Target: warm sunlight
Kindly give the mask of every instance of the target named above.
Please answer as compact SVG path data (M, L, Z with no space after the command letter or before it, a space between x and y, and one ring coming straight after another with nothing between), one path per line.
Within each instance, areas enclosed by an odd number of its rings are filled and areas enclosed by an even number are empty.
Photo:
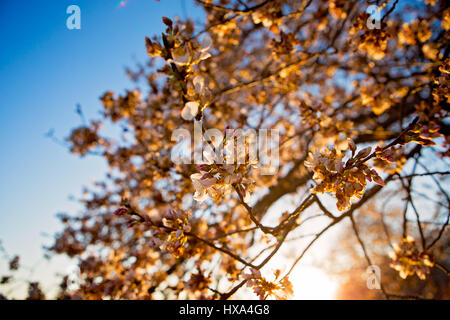
M299 267L294 269L290 277L294 290L294 295L293 299L303 300L316 299L334 300L337 287L337 283L332 280L326 273L317 268L311 267Z
M0 55L0 151L0 195L0 300L186 300L177 305L159 304L167 319L218 319L237 316L278 319L285 306L295 307L297 318L309 300L450 300L450 0L127 0L27 1L0 0L0 29L4 35ZM156 305L145 302L148 311ZM281 303L272 300L295 300Z

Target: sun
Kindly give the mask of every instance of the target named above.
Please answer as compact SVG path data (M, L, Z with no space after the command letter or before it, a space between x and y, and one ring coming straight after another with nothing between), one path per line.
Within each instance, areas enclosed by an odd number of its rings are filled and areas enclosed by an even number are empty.
M294 269L289 278L293 286L294 292L293 299L300 300L314 300L318 299L325 300L332 300L336 299L337 283L332 280L326 273L317 268L311 267L300 267Z

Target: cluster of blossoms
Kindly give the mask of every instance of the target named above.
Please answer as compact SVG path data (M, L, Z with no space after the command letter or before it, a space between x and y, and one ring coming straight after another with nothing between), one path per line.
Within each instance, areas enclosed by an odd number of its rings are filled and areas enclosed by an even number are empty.
M285 300L290 298L293 294L293 289L292 284L286 276L281 279L279 279L281 271L277 269L274 273L275 277L274 281L269 281L262 276L260 271L254 268L250 268L251 273L242 275L247 280L246 284L247 286L253 288L255 294L262 300L266 299L268 296L272 296L279 300Z
M171 19L163 17L163 23L167 26L166 33L162 35L163 45L156 41L151 41L147 36L146 41L146 46L147 52L151 57L160 56L170 63L174 63L178 66L191 66L197 64L201 61L211 57L211 55L208 51L212 44L212 41L210 37L205 38L201 44L193 39L189 39L192 41L185 41L178 26L174 27Z
M203 272L202 272L199 268L197 273L192 273L190 276L189 280L184 283L184 286L194 292L202 292L208 288L212 281L209 277L205 276Z
M212 45L212 40L208 35L201 42L197 43L192 41L188 43L174 42L175 46L173 50L173 59L169 59L168 62L174 62L178 66L188 66L192 68L195 65L211 57L211 53L208 52Z
M308 160L303 164L307 167L311 167L314 173L313 179L319 182L313 190L314 193L335 193L337 200L337 206L338 210L343 211L350 207L352 196L359 198L363 195L366 184L366 180L384 186L384 182L375 169L370 169L365 163L370 159L374 157L378 160L378 167L381 162L385 162L383 166L396 162L397 166L389 171L398 172L403 165L404 161L401 155L395 157L394 150L395 145L403 145L412 142L425 146L431 146L436 144L432 140L443 135L437 131L441 128L437 125L430 126L421 124L414 120L408 128L396 139L390 145L383 147L376 147L372 154L372 147L367 147L361 150L356 154L356 144L350 139L348 139L348 150L344 150L339 152L333 148L331 149L327 148L323 151L316 150L315 154L309 153ZM351 157L344 162L345 152L351 150Z
M406 155L402 151L400 147L394 147L388 148L377 146L375 149L374 167L381 169L385 172L389 174L401 173L404 165L407 161Z
M134 113L136 108L142 103L142 98L140 90L127 90L125 95L121 96L120 94L116 99L114 92L110 91L105 92L103 96L100 99L102 102L104 109L104 113L105 117L109 117L112 122L116 122L123 118L128 118Z
M78 128L73 130L71 134L66 140L71 144L70 151L73 153L78 154L82 156L89 152L93 148L99 144L105 143L98 133L101 128L101 123L97 121L92 121L90 126L82 126Z
M404 23L398 36L399 42L401 45L405 44L412 45L416 44L417 40L423 43L427 41L432 35L432 31L427 20L414 20L409 23Z
M330 0L329 3L329 11L334 18L337 19L344 19L347 17L346 6L346 1L344 0Z
M362 52L366 54L369 58L374 60L378 60L382 59L385 55L387 51L388 43L390 36L386 29L382 27L381 28L367 29L367 23L368 19L370 19L368 14L364 12L359 15L355 20L349 32L349 36L348 41L351 46L355 41L355 35L361 33L357 39L356 42L355 52Z
M248 178L251 170L256 168L257 161L251 159L247 153L241 164L233 159L236 154L236 147L235 138L239 138L237 131L234 131L231 137L227 136L218 147L214 155L208 152L204 153L207 163L198 165L197 168L200 172L192 174L190 177L195 189L194 199L198 201L204 201L208 195L216 201L218 201L231 192L235 188L245 203L250 200L250 194L254 189L255 183L252 179ZM223 149L223 158L218 156ZM252 141L245 141L246 145Z
M274 33L279 33L279 26L281 22L281 10L280 6L275 3L271 5L265 6L260 10L254 11L251 15L252 20L256 24L260 24L260 23L270 31Z
M401 30L399 34L399 43L409 45L415 45L418 41L421 46L422 52L426 59L434 60L438 57L439 51L439 47L437 43L432 41L429 41L432 36L432 30L429 23L426 19L421 19L417 20L414 20L409 23L404 23Z
M295 34L291 33L285 33L282 31L280 31L280 40L272 39L271 45L270 45L273 50L273 52L274 58L278 58L284 55L288 55L295 51L294 47L300 42L296 39L296 38Z
M384 113L390 109L395 103L400 101L408 92L407 87L402 87L396 90L384 87L380 85L374 84L368 84L360 88L361 92L361 103L365 106L370 107L375 115L379 115Z
M413 142L425 146L432 146L436 144L432 140L443 135L439 133L440 125L434 124L433 126L417 124L412 128L404 135L399 143L403 145L408 143Z
M382 148L378 146L375 149L375 155L377 158L387 162L392 163L394 162L394 152L393 148Z
M193 76L192 81L188 81L187 92L185 96L189 101L185 103L184 107L181 113L182 118L186 120L191 120L197 116L202 114L198 112L202 110L210 103L212 97L211 93L206 84L204 77L198 75L194 77Z
M344 160L345 153L338 154L337 150L327 148L323 151L316 150L315 154L310 153L308 160L304 163L306 167L310 167L314 173L313 180L320 181L313 189L313 193L335 193L337 200L337 208L341 211L345 210L350 207L351 203L350 201L352 197L362 198L367 181L371 181L384 186L384 182L375 170L370 168L364 164L365 160L371 153L371 147L364 148L356 154L356 146L350 138L347 145L351 151L351 156L344 164Z
M236 185L245 202L248 202L253 184L252 180L244 177L247 170L245 165L225 164L205 164L197 166L200 171L199 173L195 173L191 175L192 182L196 190L193 198L198 201L204 201L208 195L213 199L218 200L229 193L233 185Z
M443 13L443 15L441 23L442 27L446 30L449 30L450 28L450 8L447 8Z
M433 91L433 95L435 102L436 103L440 103L441 101L445 101L450 104L450 87L449 89L450 81L450 58L447 58L442 64L439 68L440 74L438 78L434 81L436 85L438 85L437 89Z
M423 131L419 132L421 138L428 140L434 137L444 136L438 133L439 125L443 123L444 119L448 119L448 108L442 107L450 103L450 59L448 58L438 67L439 73L434 79L434 87L432 91L433 100L433 104L426 103L422 101L420 104L415 106L417 112L420 118L420 121L426 124L424 127ZM443 146L446 150L440 154L447 157L450 153L450 147L449 138L446 134Z
M399 272L400 277L404 279L415 274L422 280L426 279L426 275L430 273L430 267L434 267L434 262L431 253L427 251L420 252L416 247L414 239L409 236L402 239L402 243L394 245L395 252L391 253L392 262L389 264L392 268Z
M398 33L398 41L400 45L412 46L413 45L420 44L422 52L426 59L435 60L439 53L439 48L437 43L432 42L428 41L432 36L432 30L429 23L426 19L421 19L417 20L414 20L408 23L404 22Z
M173 22L169 19L164 17L163 22L167 25L166 33L162 35L163 45L159 44L156 40L152 41L147 36L146 41L147 54L151 57L161 57L168 63L164 70L168 75L172 76L173 88L183 96L183 102L182 117L186 120L191 120L198 115L201 117L201 111L211 102L211 94L206 85L203 77L199 75L198 64L202 61L211 57L211 53L208 52L212 46L213 42L210 36L206 35L200 43L195 39L186 39L182 34L178 26L173 27Z
M117 216L130 216L127 224L129 228L139 224L143 224L147 227L151 228L151 236L150 243L151 247L159 249L163 251L170 252L177 258L183 255L185 246L187 239L185 232L191 232L191 226L189 223L190 212L178 211L169 208L164 215L161 224L153 222L147 214L143 216L136 213L128 206L117 209L114 213Z
M153 247L157 247L164 251L172 252L175 257L179 257L183 255L185 246L187 239L185 232L189 232L191 229L189 222L190 213L182 211L176 211L169 208L163 218L163 224L165 228L158 228L153 230L152 244ZM168 233L166 228L173 230Z
M383 58L386 53L389 35L385 30L379 29L372 29L374 30L369 30L360 36L358 48L361 52L366 52L369 58L375 60L379 60Z
M423 102L418 106L416 108L422 122L427 123L430 127L435 125L444 119L448 117L448 109L441 107L450 103L450 59L448 58L438 67L439 73L434 79L434 87L432 93L434 103L430 105Z
M326 109L325 105L319 103L317 104L307 104L302 101L299 105L299 109L302 115L302 125L308 126L312 128L317 129L324 127L330 126L333 122L331 118L326 115Z

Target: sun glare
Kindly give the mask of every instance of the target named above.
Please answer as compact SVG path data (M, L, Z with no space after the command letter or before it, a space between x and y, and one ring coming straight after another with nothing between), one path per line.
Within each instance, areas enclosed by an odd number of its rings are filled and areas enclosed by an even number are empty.
M335 294L336 294L337 284L324 272L317 268L311 267L299 267L294 270L290 276L290 279L293 285L294 293L293 299L304 300L315 299L332 300L336 299Z

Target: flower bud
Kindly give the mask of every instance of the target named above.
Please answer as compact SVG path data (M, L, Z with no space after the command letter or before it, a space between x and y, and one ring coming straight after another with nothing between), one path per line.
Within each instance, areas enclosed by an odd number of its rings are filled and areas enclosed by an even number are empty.
M114 215L119 216L119 217L122 216L126 215L128 212L129 211L125 208L122 207L114 211Z

